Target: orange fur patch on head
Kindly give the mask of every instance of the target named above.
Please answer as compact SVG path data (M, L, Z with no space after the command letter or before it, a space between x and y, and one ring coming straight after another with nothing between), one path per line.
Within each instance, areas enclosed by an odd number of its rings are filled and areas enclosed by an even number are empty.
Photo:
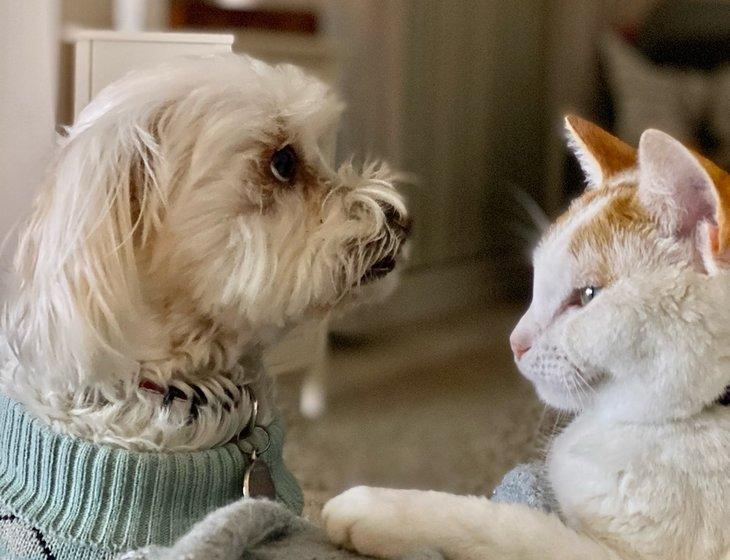
M548 233L554 233L559 230L567 223L571 221L580 213L593 203L603 198L610 198L614 192L610 188L604 187L605 188L592 189L584 191L580 196L572 200L568 209L556 218L556 220L549 226Z
M637 190L634 185L625 184L617 186L590 191L578 199L579 203L575 209L571 208L570 212L579 211L598 198L605 198L606 202L599 212L577 228L570 238L569 251L585 268L582 273L587 284L593 284L604 287L609 285L621 274L616 268L618 260L617 250L636 239L637 247L641 246L649 231L656 228L657 224L639 200Z
M582 148L594 159L604 180L608 179L635 166L637 161L635 149L604 130L598 126L575 115L568 115L565 120L574 140L580 143Z
M730 252L730 175L711 161L703 156L695 153L698 160L710 177L714 184L717 204L715 215L718 228L716 245L713 250L717 254L724 254Z

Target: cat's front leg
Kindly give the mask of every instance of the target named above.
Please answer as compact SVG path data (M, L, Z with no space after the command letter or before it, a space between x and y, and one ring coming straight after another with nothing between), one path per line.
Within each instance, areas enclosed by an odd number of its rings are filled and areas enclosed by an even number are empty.
M557 517L522 505L493 503L482 497L459 496L438 492L357 487L343 493L326 504L323 514L326 529L331 541L363 554L392 559L420 550L429 549L439 551L449 560L612 560L620 558L603 545L566 527Z

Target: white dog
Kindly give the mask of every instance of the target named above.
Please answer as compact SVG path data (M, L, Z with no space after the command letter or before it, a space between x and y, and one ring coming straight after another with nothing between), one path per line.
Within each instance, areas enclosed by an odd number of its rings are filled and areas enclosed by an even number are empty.
M270 388L256 364L260 348L302 317L325 313L336 304L358 294L361 285L387 274L394 266L409 226L405 205L393 186L394 176L384 165L370 164L358 172L350 163L334 170L324 152L341 112L341 104L325 85L291 66L274 67L246 57L221 56L180 60L152 70L135 73L108 87L85 109L62 143L30 222L21 235L15 265L18 281L3 318L8 354L2 373L2 389L58 431L135 450L204 450L230 440L248 420L253 410L249 385L256 384L260 421L271 415Z

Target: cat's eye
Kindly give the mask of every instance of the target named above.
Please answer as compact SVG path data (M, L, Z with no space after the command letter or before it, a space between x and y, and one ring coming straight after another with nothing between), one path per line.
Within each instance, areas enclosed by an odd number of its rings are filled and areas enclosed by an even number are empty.
M587 305L590 301L594 299L596 295L600 292L600 288L595 286L586 286L578 290L581 307Z
M270 170L275 179L283 183L291 183L296 173L298 157L295 151L291 145L287 145L276 151L271 157L270 162Z

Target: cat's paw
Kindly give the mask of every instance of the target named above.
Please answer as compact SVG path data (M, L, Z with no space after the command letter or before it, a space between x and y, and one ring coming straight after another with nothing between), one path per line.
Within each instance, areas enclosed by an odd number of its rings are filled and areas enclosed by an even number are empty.
M323 509L323 518L326 531L331 541L336 544L362 554L385 558L398 558L413 550L413 545L409 541L409 529L403 517L399 512L399 504L404 496L405 491L360 486L351 489L330 500Z

